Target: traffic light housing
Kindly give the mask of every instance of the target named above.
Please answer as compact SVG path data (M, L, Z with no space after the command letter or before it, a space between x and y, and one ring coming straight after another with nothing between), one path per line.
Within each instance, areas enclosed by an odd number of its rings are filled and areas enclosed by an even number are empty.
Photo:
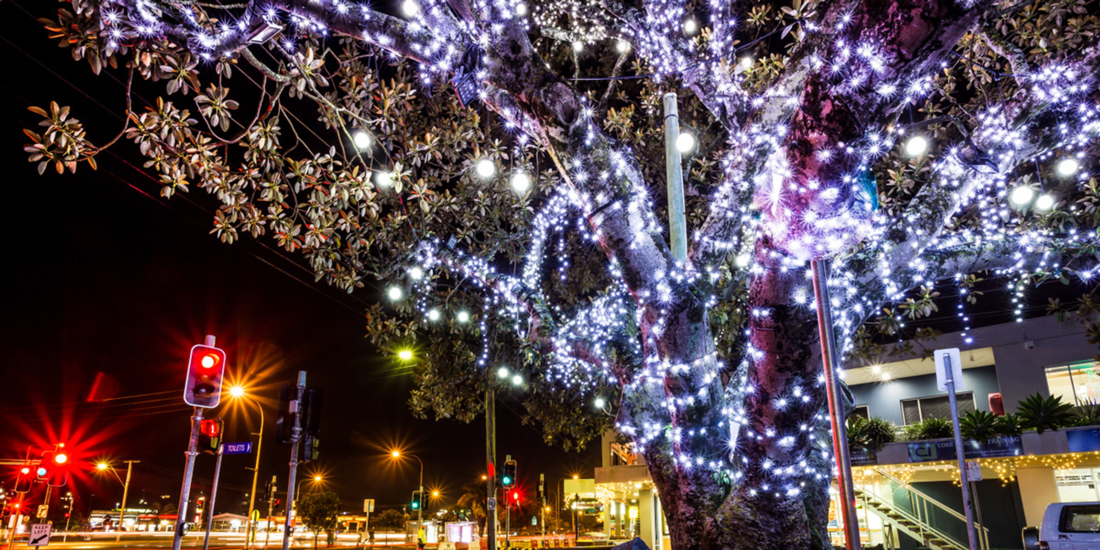
M217 454L222 437L223 429L223 421L220 419L203 419L200 424L200 433L198 439L198 451L210 454Z
M513 460L509 460L504 463L502 478L502 485L506 488L510 488L514 486L516 482L516 471L517 463Z
M320 417L323 393L321 389L317 388L305 388L302 395L301 412L302 416L301 423L301 428L305 434L312 436L318 435L320 426Z
M14 490L17 493L25 493L29 492L33 484L32 469L32 465L28 462L21 466L18 472L16 483Z
M418 510L421 508L422 500L422 495L420 491L413 491L410 506L411 510Z
M277 443L287 445L292 444L292 432L296 417L298 413L297 391L297 387L292 385L286 384L281 387L275 434Z
M223 350L211 346L201 345L195 345L191 350L188 366L184 396L185 403L194 407L207 408L216 407L220 402L221 390L226 362L226 356Z

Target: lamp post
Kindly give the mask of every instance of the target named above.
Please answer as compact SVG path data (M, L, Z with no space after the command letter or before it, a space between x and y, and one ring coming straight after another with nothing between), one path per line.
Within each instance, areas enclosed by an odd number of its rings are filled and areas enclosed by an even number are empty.
M132 471L132 464L141 462L137 460L122 461L127 464L127 473L125 481L120 477L115 468L104 462L97 463L97 469L101 471L109 470L124 487L124 494L122 499L118 530L116 532L116 542L120 542L121 531L124 527L124 519L128 494L128 488L130 483Z
M424 468L422 460L417 455L406 455L417 459L420 464L419 493L419 497L417 498L423 499L423 472ZM422 503L417 509L418 514L416 535L419 541L420 532L422 525ZM399 451L395 449L392 453L393 458L400 458L403 454Z
M248 525L246 536L245 550L249 549L253 538L254 528L252 517L254 510L255 498L258 476L258 470L262 445L264 426L264 414L263 409L259 402L255 400L249 400L255 404L260 416L260 428L257 434L257 449L253 473L252 488L250 494L250 499L247 519ZM233 398L242 399L247 399L244 388L240 386L235 386L230 389L230 394Z
M295 491L295 498L293 504L291 505L292 509L296 510L296 501L300 493L300 486L303 482L307 481L311 481L316 484L316 483L320 483L323 479L321 475L316 475L311 478L301 480L297 483Z

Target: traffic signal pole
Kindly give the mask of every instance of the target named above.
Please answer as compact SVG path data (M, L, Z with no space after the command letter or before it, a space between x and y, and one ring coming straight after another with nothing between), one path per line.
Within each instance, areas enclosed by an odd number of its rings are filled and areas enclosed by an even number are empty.
M497 517L495 505L495 498L496 494L495 483L496 472L495 465L495 393L490 386L486 391L485 401L486 423L486 448L488 468L487 473L487 506L486 529L488 541L487 550L497 550L496 541L496 521Z
M204 539L203 550L208 550L212 521L214 514L214 508L218 486L223 455L224 444L219 444L218 449L214 478L210 497L208 518L206 522Z
M288 550L291 539L291 505L294 501L295 484L298 460L298 452L301 430L301 401L306 383L306 371L299 371L296 392L296 399L291 405L291 410L294 414L294 422L291 439L292 443L287 501L287 510L284 525L283 550Z
M262 449L262 445L264 426L264 412L262 406L258 401L252 401L256 404L260 414L260 428L257 437L257 449L253 471L252 490L251 488L248 515L248 525L245 548L246 550L250 549L254 539L256 525L254 525L252 517L255 506L255 496L258 478L258 473L260 456Z
M188 449L186 456L185 470L177 512L177 520L174 533L172 550L180 550L184 528L187 523L186 518L189 502L189 494L192 481L195 459L198 453L197 448L200 425L203 417L202 408L195 406L194 411ZM208 340L213 338L208 336Z

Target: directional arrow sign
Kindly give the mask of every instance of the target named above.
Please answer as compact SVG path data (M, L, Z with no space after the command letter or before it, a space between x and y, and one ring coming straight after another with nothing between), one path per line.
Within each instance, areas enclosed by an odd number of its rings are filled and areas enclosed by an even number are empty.
M38 547L48 545L51 531L51 524L34 524L29 527L31 527L28 545Z
M252 442L242 442L240 443L226 443L223 447L222 454L250 454L252 449Z

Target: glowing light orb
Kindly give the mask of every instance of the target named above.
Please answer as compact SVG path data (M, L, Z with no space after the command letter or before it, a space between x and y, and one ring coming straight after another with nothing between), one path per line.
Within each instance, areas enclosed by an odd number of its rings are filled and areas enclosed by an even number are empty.
M523 16L527 14L527 7L525 3L521 3L515 6L515 12L517 16Z
M511 381L513 385L518 386L522 384L523 383L523 379L521 375L517 374L513 376Z
M469 313L463 310L458 312L456 317L459 323L465 323L469 321L470 317Z
M691 151L695 148L696 142L694 135L689 132L681 132L677 138L675 144L678 151L682 153L686 153Z
M1047 193L1042 195L1037 199L1036 204L1036 209L1044 211L1049 210L1054 206L1055 200L1051 194Z
M524 172L520 171L513 174L510 181L512 189L519 193L524 193L530 189L531 185L531 178Z
M440 316L440 312L436 309L434 308L430 310L429 310L428 314L427 314L430 321L435 321L439 320Z
M1059 175L1063 177L1067 177L1075 175L1079 169L1079 163L1073 158L1065 158L1058 163L1056 169Z
M683 29L685 34L689 35L693 35L698 29L698 25L694 19L689 19L684 22Z
M912 137L907 141L905 146L907 155L914 157L924 154L928 148L928 141L923 137L918 135Z
M356 147L360 150L364 150L369 148L371 144L371 140L369 134L362 130L358 130L353 136L353 140Z
M390 300L395 301L401 300L403 296L403 292L401 288L396 286L391 286L388 290L387 294Z
M389 172L382 171L375 173L375 183L378 187L383 188L390 187L392 184L392 176Z
M418 266L413 266L415 267L410 268L408 272L409 276L414 280L418 280L422 278L424 273L422 269Z
M420 9L416 2L412 0L405 0L402 5L402 10L405 16L409 17L413 17L419 13Z
M500 367L497 372L498 377L501 378L507 378L509 374L509 370L505 367Z
M496 166L490 159L481 159L476 166L476 173L483 178L489 178L494 176L496 172Z
M629 51L631 47L630 43L624 40L619 40L616 45L616 50L620 53L625 53Z
M1034 192L1029 186L1018 186L1010 193L1009 200L1016 205L1023 205L1029 203L1034 197Z
M603 398L597 397L599 398L596 398L594 403L597 408L602 408L605 406L605 402Z
M398 358L404 361L410 360L414 356L410 350L400 350L398 353ZM396 454L393 456L397 456Z

